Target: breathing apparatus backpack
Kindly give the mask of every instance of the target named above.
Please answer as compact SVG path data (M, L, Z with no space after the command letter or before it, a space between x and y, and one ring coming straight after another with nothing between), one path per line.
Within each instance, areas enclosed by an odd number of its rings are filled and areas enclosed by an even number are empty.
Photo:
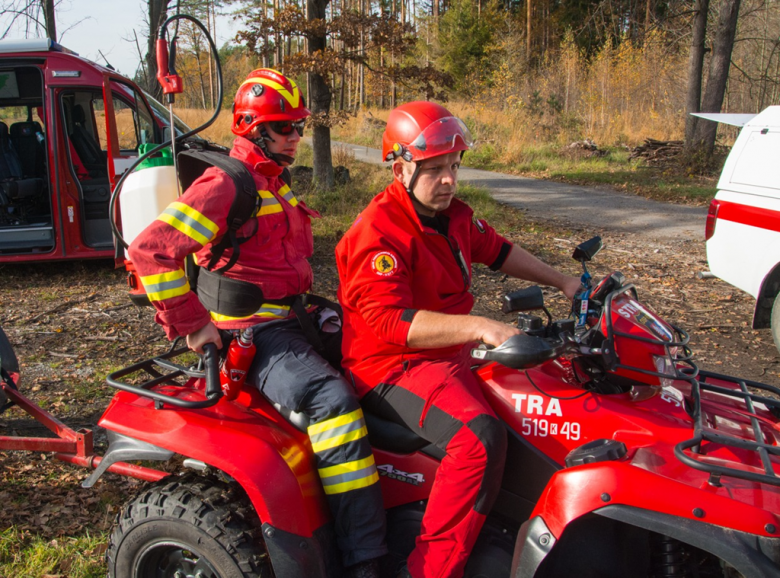
M228 229L219 242L211 246L212 255L206 267L198 267L190 257L187 272L191 288L197 291L199 300L208 310L233 317L243 317L251 315L259 309L261 304L274 304L289 307L295 314L308 340L319 353L335 366L340 365L340 333L324 336L316 329L306 308L310 306L331 309L341 318L342 314L340 306L320 296L308 294L290 296L283 299L269 299L264 296L261 288L252 283L223 276L236 263L240 253L240 245L249 240L255 231L246 237L238 237L238 232L244 224L256 215L261 203L253 177L242 162L229 156L223 152L191 149L180 152L177 158L179 180L184 191L210 167L216 167L230 177L235 187L235 193L227 218ZM230 258L221 268L214 269L227 248L233 249ZM280 178L291 187L291 175L285 167Z

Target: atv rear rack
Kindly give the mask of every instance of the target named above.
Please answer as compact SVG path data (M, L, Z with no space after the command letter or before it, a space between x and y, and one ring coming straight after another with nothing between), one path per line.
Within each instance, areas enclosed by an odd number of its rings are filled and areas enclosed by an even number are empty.
M763 404L774 417L780 417L780 388L754 381L701 370L696 378L688 376L691 386L691 402L690 413L694 420L694 437L676 445L674 451L677 458L688 466L710 474L710 484L719 485L721 476L728 476L776 486L780 486L780 478L774 470L770 456L780 456L780 446L767 442L754 404L758 403ZM705 424L702 410L701 395L702 390L744 401L744 407L739 410L749 419L754 439L750 440L714 431ZM710 463L697 459L692 455L700 455L702 446L706 442L732 448L757 452L764 473ZM737 388L726 387L706 381L710 379L737 385ZM763 392L776 396L776 398L766 397Z
M154 400L156 409L162 409L165 403L182 408L195 409L210 407L216 404L222 396L219 375L219 355L215 344L204 344L204 354L198 367L186 367L175 363L171 360L190 351L187 347L176 348L178 339L166 353L155 358L150 358L114 372L108 375L107 382L112 387ZM174 379L185 376L191 378L206 378L205 400L186 400L150 389L158 385L170 385L184 388ZM120 380L137 372L144 372L153 378L137 385ZM169 373L162 373L158 368Z

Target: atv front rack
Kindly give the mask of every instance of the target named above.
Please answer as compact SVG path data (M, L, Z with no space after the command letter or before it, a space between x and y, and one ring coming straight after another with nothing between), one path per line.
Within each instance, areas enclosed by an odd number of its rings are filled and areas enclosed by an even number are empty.
M177 340L169 351L159 357L147 359L109 374L106 382L115 388L155 400L156 409L162 409L164 404L190 409L206 408L215 405L223 395L219 378L219 354L215 344L204 344L204 353L198 367L185 367L170 360L190 351L187 347L176 348ZM206 378L205 400L187 400L151 390L159 385L185 386L175 380L182 377L193 378ZM121 379L139 372L144 372L153 378L136 385L128 383ZM168 373L160 372L158 368Z
M701 370L697 376L689 375L688 379L691 384L691 402L690 413L694 420L694 437L675 445L674 452L677 458L688 466L710 474L710 484L720 485L720 476L728 476L776 486L780 486L780 478L774 470L770 456L780 456L780 447L767 439L761 428L761 419L756 410L756 404L762 404L776 418L780 418L780 388L758 382ZM702 407L701 394L703 390L745 402L738 412L748 418L754 439L752 440L714 431L705 424L705 417ZM754 452L759 456L761 467L740 464L742 468L707 462L695 458L694 455L701 455L702 446L706 443L717 444L721 446ZM722 386L706 381L710 379L733 384L736 388ZM764 473L742 469L750 466L753 470L762 469ZM767 397L762 393L769 393L777 398Z

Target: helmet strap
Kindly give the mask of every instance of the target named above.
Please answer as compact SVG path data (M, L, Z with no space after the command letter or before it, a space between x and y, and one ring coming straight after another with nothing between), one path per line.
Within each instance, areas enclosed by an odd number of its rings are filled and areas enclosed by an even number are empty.
M409 195L413 201L417 201L419 204L419 201L414 194L413 189L415 184L418 177L421 166L419 162L415 162L414 165L415 167L408 185L406 188L406 191Z
M275 142L266 129L262 124L260 128L261 138L249 139L261 149L265 156L277 164L281 166L291 165L295 159L287 155L282 154L272 153L268 150L267 141Z

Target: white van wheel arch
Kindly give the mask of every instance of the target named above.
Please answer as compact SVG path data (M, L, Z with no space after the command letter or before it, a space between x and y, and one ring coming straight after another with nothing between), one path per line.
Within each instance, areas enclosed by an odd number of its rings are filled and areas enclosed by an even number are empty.
M775 298L771 314L771 330L775 345L780 353L780 292Z

